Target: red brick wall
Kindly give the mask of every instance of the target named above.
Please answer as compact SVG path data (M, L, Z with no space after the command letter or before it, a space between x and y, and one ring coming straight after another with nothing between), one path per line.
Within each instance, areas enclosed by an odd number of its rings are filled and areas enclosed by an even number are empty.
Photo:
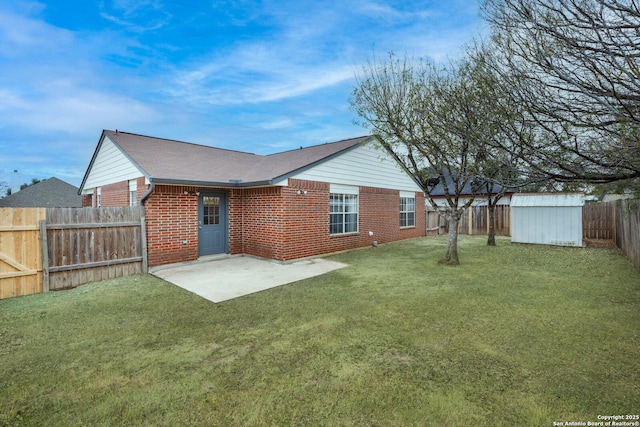
M100 198L102 207L114 207L129 206L129 185L128 180L116 183L107 185L101 187L101 194Z
M192 187L157 185L151 195L146 199L145 208L147 235L148 260L149 266L153 266L194 260L198 258L198 197L195 193L200 189Z
M283 232L278 242L278 252L275 259L282 261L311 256L334 251L329 244L329 183L297 180L291 179L288 187L283 187L283 197L284 205L282 223ZM302 194L297 194L299 189Z
M289 179L289 187L271 187L248 189L234 189L229 191L229 253L234 254L248 254L283 261L368 246L374 241L382 243L425 235L424 195L416 193L416 226L403 229L399 228L399 191L368 187L359 187L359 232L350 234L329 236L329 201L330 185L326 183ZM194 260L198 258L198 194L200 187L157 185L145 204L149 265L153 266ZM102 187L101 194L102 206L128 206L128 181ZM148 189L142 178L138 181L138 201ZM369 236L369 231L373 231L375 235Z
M231 253L243 253L283 261L356 248L371 245L374 240L381 243L421 236L425 235L425 223L424 200L422 193L416 193L416 227L399 229L399 191L366 187L360 187L359 202L359 233L329 236L329 184L325 183L289 179L289 187L237 190L232 193L230 207L230 247ZM369 231L373 231L375 235L369 236Z
M325 183L302 181L295 181L291 187L273 187L254 189L240 189L232 192L230 207L230 245L231 253L243 253L283 261L322 253L323 243L317 238L328 235L329 207L328 203L329 185ZM297 190L303 188L308 194L297 195ZM304 187L294 186L303 182Z
M101 194L101 207L115 207L128 206L130 205L129 194L129 181L123 181L116 183L103 186L100 188ZM137 178L137 189L136 196L138 205L140 204L140 200L150 186L146 185L144 176ZM94 189L94 195L83 195L83 207L96 207L97 199L97 195Z
M289 203L288 208L291 214L283 225L283 229L289 230L289 237L285 234L282 238L284 242L282 250L275 259L286 260L351 249L371 245L374 240L381 243L421 236L425 236L425 212L418 207L424 206L424 196L420 193L416 193L416 227L399 229L399 191L367 187L359 187L359 232L342 235L329 235L329 184L291 179L288 187L283 190ZM307 190L307 194L297 195L297 189ZM369 231L373 231L374 235L369 237Z
M280 244L278 237L282 231L282 219L284 211L282 192L283 187L266 187L251 189L238 189L231 191L229 202L229 216L230 254L237 254L243 253L272 259L276 259Z

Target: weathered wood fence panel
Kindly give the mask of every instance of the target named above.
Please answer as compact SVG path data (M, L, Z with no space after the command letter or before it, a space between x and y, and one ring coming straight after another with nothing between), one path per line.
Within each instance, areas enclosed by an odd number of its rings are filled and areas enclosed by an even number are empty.
M0 299L33 294L43 292L43 270L39 226L39 221L45 218L45 208L0 208Z
M53 290L69 288L92 282L140 273L144 271L144 260L146 250L143 246L143 222L142 207L109 208L47 208L46 236L48 247L48 267L49 289Z
M602 203L586 203L583 208L583 238L590 239L611 240L618 246L632 262L636 268L640 269L640 200L619 200Z
M430 209L427 209L426 214L426 235L434 235L443 234L445 227L446 223L444 219L438 211Z
M637 269L640 269L640 200L622 200L618 201L605 203L612 206L614 219L613 226L612 238L618 248L620 248L631 261Z
M613 203L586 203L583 207L582 213L583 223L583 238L589 239L612 240L613 238L614 220L614 213L615 207Z
M459 234L472 235L488 235L488 223L489 215L487 206L472 206L466 210L459 221L458 230ZM495 207L494 215L495 223L494 223L496 235L509 236L511 232L510 227L510 206L506 205L499 205ZM448 224L444 216L435 211L428 211L427 218L427 234L439 234L446 233L448 229ZM438 228L436 224L442 225Z

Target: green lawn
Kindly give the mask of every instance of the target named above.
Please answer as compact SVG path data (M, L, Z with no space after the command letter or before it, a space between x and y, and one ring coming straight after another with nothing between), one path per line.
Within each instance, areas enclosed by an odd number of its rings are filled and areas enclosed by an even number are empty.
M317 277L216 305L151 276L138 276L88 285L73 290L0 301L0 425L70 426L83 425L277 425L440 426L501 425L552 426L554 421L598 421L598 415L640 414L640 275L619 251L606 249L560 248L514 244L499 238L497 247L485 247L485 238L460 236L460 267L439 266L438 262L445 252L445 238L429 238L400 242L331 256L351 266Z

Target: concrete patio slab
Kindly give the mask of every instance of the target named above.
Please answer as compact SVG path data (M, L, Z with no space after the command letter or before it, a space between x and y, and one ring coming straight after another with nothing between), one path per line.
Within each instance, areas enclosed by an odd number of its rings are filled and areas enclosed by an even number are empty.
M245 256L227 256L222 258L218 258L155 268L150 273L213 302L220 302L312 277L345 267L345 264L320 258L307 259L284 264L268 260Z

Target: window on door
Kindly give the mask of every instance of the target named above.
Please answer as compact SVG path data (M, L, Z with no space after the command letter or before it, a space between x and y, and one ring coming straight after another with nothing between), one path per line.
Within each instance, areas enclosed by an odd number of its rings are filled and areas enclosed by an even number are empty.
M216 225L220 224L220 197L208 196L203 196L203 225Z

